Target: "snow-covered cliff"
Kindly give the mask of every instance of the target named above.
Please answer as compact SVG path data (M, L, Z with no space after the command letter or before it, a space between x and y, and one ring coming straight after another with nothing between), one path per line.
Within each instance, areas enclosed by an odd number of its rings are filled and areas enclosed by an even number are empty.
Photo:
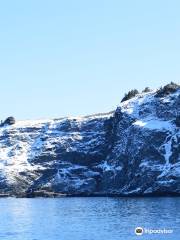
M20 121L13 125L9 126L4 126L0 128L0 193L18 196L33 196L46 193L62 193L72 195L160 195L172 194L180 195L180 127L177 121L180 115L180 88L174 92L161 97L157 97L157 91L152 91L147 93L139 94L130 100L122 102L115 112L79 118L64 118L51 120L27 121Z

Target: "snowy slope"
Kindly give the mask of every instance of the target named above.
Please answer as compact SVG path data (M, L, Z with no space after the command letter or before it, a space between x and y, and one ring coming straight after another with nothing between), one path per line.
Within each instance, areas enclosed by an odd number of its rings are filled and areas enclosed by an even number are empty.
M115 112L84 117L40 120L34 121L19 121L15 124L11 126L5 126L0 128L0 193L5 193L18 196L31 194L40 190L59 193L87 195L103 194L132 195L159 194L180 194L180 130L175 121L180 114L180 88L176 92L163 97L156 98L156 91L140 94L133 98L120 104Z

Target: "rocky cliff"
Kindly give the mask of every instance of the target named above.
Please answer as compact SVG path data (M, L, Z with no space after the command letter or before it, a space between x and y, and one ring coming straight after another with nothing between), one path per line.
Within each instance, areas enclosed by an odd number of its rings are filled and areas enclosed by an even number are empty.
M105 195L109 196L118 195L123 196L136 195L140 196L145 195L180 195L180 125L179 121L180 111L180 87L175 91L161 96L155 91L139 94L129 100L122 102L114 112L110 113L78 118L64 118L51 120L27 121L20 121L10 126L4 126L0 128L0 191L1 195L28 196L36 196L40 195L57 196L60 194L75 195Z

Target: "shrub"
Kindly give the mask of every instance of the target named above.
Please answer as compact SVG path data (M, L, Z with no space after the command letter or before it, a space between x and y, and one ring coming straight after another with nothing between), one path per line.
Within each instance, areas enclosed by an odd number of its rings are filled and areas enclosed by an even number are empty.
M144 93L151 92L151 89L148 87L147 87L141 92Z
M122 102L123 102L130 99L134 97L139 93L137 89L133 89L135 90L132 90L125 94L125 95L121 101Z
M9 117L4 121L3 125L11 125L15 124L15 118L11 116Z
M175 92L177 89L180 89L180 85L177 84L173 82L169 83L171 84L164 85L166 86L160 88L157 92L155 96L158 97L163 97Z

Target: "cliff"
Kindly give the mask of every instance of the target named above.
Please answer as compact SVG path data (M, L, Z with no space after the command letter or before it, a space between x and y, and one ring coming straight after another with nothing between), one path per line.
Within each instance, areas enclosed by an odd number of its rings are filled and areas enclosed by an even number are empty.
M180 125L179 121L180 111L180 87L174 91L167 94L160 94L156 91L138 94L134 97L126 101L123 101L114 112L106 114L99 114L91 116L76 118L65 118L50 120L26 121L19 121L12 125L7 125L0 128L0 195L25 196L59 196L60 194L89 196L90 195L110 195L128 196L135 195L139 196L152 195L180 195Z

